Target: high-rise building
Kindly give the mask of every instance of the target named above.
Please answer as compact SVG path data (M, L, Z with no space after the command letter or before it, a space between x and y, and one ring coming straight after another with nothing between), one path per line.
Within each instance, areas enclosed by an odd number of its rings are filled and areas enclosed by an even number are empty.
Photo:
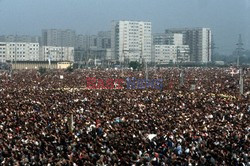
M42 30L42 43L40 43L44 46L48 46L65 47L74 47L75 45L76 39L76 35L75 31L68 29L64 30L58 29L44 29L46 30Z
M111 32L109 31L101 31L96 35L79 35L78 34L75 49L76 47L75 54L75 61L82 63L82 61L88 61L93 60L91 61L99 60L103 61L110 58L110 55L108 55L112 52L110 51L111 45Z
M111 45L112 59L122 62L129 60L128 61L139 61L144 59L146 63L147 62L151 62L152 61L151 52L152 36L151 38L151 22L135 21L113 21L112 24L111 41Z
M76 43L75 48L80 49L87 50L95 48L97 48L97 36L95 35L78 35L76 39Z
M197 62L206 63L211 61L211 30L208 28L182 28L178 29L168 29L164 32L167 34L172 33L179 33L183 34L183 44L185 45L189 45L190 49L190 60L194 62Z
M0 42L0 60L1 62L12 61L35 61L39 60L39 43L25 43L15 42L17 43L11 42Z
M76 44L75 48L87 50L90 49L104 49L111 48L111 32L109 31L101 31L96 35L78 35L76 40Z
M100 31L99 33L98 31L97 40L97 48L100 49L106 49L111 48L111 31Z

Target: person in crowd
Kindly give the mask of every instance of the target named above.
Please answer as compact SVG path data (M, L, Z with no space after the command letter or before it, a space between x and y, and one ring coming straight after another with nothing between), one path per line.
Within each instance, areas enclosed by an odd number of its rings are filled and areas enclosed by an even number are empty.
M248 74L244 75L244 94L239 95L239 74L232 75L227 68L164 68L156 70L149 70L149 79L163 79L163 86L161 90L152 88L138 89L127 89L125 80L122 89L88 89L86 85L87 78L111 79L144 78L144 72L128 70L123 71L112 69L107 70L93 69L84 69L67 72L60 70L52 70L42 74L34 70L13 71L11 77L7 71L0 74L0 165L93 165L155 165L159 166L170 165L188 166L193 165L240 165L245 166L250 165L250 143L249 139L250 127L250 99L249 95L250 87L250 78ZM183 85L181 85L180 73L183 69Z

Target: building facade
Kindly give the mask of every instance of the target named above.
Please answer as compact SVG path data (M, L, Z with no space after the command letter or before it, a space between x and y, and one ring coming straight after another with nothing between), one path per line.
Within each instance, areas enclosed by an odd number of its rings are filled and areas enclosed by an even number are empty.
M95 35L78 35L76 41L76 43L75 48L80 49L87 50L92 49L96 49L97 47L97 36Z
M52 61L49 63L45 61L17 61L11 65L11 68L14 69L18 70L29 69L34 69L38 70L39 68L54 69L66 69L71 66L72 66L73 63L68 61ZM7 61L7 63L11 63L11 61Z
M196 62L203 63L211 62L211 45L212 39L211 41L212 35L212 33L210 29L208 28L182 28L180 29L168 29L164 32L167 34L172 33L179 33L183 34L183 44L185 45L189 45L190 49L190 59L192 62Z
M97 38L97 48L100 49L110 49L111 47L111 31L100 31L99 33L98 31Z
M76 43L75 48L80 49L88 50L91 49L104 49L111 48L111 32L109 31L101 31L96 35L78 35L76 39Z
M41 48L40 46L39 60L42 61L49 61L47 60L54 61L69 61L73 62L74 60L74 47L62 47L46 46L42 46Z
M40 37L38 36L21 35L20 35L1 35L0 38L0 42L14 42L29 43L39 43Z
M130 61L141 61L143 58L146 62L150 62L152 61L151 52L152 38L151 29L151 22L133 21L113 21L112 23L111 40L111 45L112 59L114 59L120 62L123 62L127 60Z
M154 58L154 62L157 64L164 64L175 63L173 64L189 62L190 61L190 57L189 52L190 54L189 46L187 45L154 45L153 50Z
M153 45L182 45L183 43L183 34L179 33L156 33L154 34L153 35Z
M42 29L42 34L41 45L44 46L48 46L65 47L74 47L76 42L76 34L74 30L66 29L67 30L55 29L44 29L43 31Z
M81 64L83 63L85 64L89 62L96 61L100 61L104 62L106 60L110 60L106 58L111 58L109 54L110 54L111 42L111 32L109 31L101 31L96 35L78 35L77 38L75 49L75 60L76 62Z
M18 43L10 42L0 42L0 60L1 62L12 61L35 61L39 60L39 43L24 43L16 42Z

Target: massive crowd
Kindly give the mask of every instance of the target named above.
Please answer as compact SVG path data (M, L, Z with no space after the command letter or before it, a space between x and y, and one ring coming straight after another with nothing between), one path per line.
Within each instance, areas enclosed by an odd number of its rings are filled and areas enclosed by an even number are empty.
M60 70L53 70L43 74L33 70L13 71L11 77L7 71L0 72L0 165L101 165L188 165L240 165L245 166L250 165L250 143L249 139L250 125L250 98L249 94L250 88L250 69L244 69L244 94L239 95L239 74L231 72L230 68L168 68L164 69L149 69L149 79L163 79L163 89L127 89L124 83L124 89L86 89L86 78L93 77L104 79L111 78L115 79L131 77L140 78L146 77L144 72L127 70L123 71L111 69L107 70L89 69L76 70L68 73ZM180 74L183 70L183 84L181 84Z

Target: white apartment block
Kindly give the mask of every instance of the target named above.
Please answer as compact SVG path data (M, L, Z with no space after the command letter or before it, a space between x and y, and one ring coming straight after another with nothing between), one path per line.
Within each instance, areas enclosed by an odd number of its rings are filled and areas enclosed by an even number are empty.
M156 45L153 47L154 57L154 62L157 64L161 64L178 63L189 62L190 60L190 54L189 46L187 45Z
M133 21L113 21L112 24L111 41L111 45L112 59L118 60L120 62L124 62L125 60L132 61L140 61L144 59L147 63L152 61L151 52L152 37L151 34L151 22Z
M74 61L74 47L63 47L47 46L43 46L41 47L40 48L40 53L39 58L40 56L40 61L48 61L50 59L52 61Z
M30 43L12 42L0 42L0 61L2 62L6 62L7 60L12 61L35 61L39 60L39 43Z
M208 28L203 28L199 30L201 34L202 38L200 43L199 43L202 47L201 53L202 57L201 56L201 61L207 63L207 62L211 62L212 50L211 50L212 45L210 44L212 44L212 40L210 39L212 39L211 30Z

